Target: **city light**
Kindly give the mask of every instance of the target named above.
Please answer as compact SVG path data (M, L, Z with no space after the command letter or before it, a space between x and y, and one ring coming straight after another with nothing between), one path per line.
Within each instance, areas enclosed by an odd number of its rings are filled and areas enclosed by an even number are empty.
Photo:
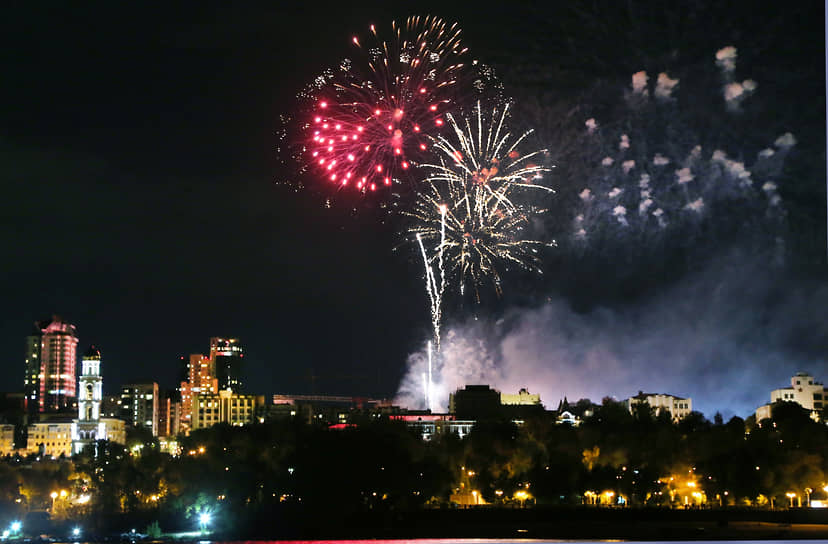
M794 505L793 504L793 499L797 496L796 493L791 492L787 492L785 495L789 498L791 509Z
M205 532L207 529L207 527L211 521L211 515L206 512L201 512L198 517L200 529L201 532Z

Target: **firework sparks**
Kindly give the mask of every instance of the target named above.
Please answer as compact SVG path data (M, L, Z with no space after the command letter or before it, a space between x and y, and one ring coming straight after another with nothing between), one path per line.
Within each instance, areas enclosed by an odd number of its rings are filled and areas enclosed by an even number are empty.
M310 119L304 126L303 145L304 159L316 172L336 186L365 192L393 186L427 151L428 137L438 135L446 123L446 112L458 93L458 81L462 80L465 89L467 75L479 72L475 63L466 62L466 49L460 44L460 28L433 17L409 17L404 26L393 25L393 39L382 41L373 26L366 46L355 36L353 43L357 49L356 61L344 61L337 72L328 72L315 81L315 91L306 94L311 104ZM480 81L473 81L476 88L484 84Z
M445 265L449 274L457 279L461 295L465 292L466 284L470 284L479 302L479 287L488 279L498 295L502 294L501 273L512 265L541 274L539 249L550 244L525 238L523 234L532 215L543 211L515 199L518 192L538 191L546 193L553 190L539 183L546 168L535 163L544 154L543 150L522 154L517 149L529 133L513 139L506 126L509 108L493 112L490 117L484 116L479 103L473 113L474 125L467 119L460 123L450 114L446 116L455 137L454 141L441 136L433 139L440 156L440 163L422 165L429 173L424 181L425 189L420 191L411 211L403 213L415 219L415 223L409 230L417 239L425 260L432 262L438 257L441 274ZM434 276L427 263L427 289L434 305ZM428 258L423 243L438 240L436 257Z
M425 269L426 289L429 299L435 348L439 351L440 341L440 327L442 316L442 300L445 289L445 273L443 257L445 245L445 226L446 206L440 205L440 241L434 258L429 258L420 233L416 233L416 237L422 256ZM438 268L439 283L431 261L435 260ZM429 354L431 345L429 342Z

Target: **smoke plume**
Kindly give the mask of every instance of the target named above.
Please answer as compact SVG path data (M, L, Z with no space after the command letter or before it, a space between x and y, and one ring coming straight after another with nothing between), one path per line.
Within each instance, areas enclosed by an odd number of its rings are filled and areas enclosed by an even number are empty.
M825 319L828 296L828 286L792 278L789 273L746 258L741 254L732 254L715 261L701 271L637 302L576 312L564 298L550 299L540 307L511 309L496 321L474 319L448 326L441 354L435 361L432 410L446 410L449 393L468 384L488 384L501 391L514 393L524 387L539 395L548 409L554 409L565 396L571 402L583 397L598 402L607 395L621 400L640 392L663 393L692 398L693 408L711 418L715 412L745 417L770 399L771 390L789 385L789 378L798 371L811 372L817 380L825 379L828 361L824 346L828 345L828 323ZM424 351L409 356L407 373L396 399L404 406L423 407Z

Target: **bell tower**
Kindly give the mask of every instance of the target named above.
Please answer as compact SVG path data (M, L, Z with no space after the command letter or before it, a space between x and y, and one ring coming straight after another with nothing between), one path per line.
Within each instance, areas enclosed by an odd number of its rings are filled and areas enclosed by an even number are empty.
M73 453L79 453L87 445L92 444L99 439L105 439L105 431L100 421L100 411L102 396L101 356L99 350L92 345L82 357L82 372L78 379L78 418L76 423L73 427Z

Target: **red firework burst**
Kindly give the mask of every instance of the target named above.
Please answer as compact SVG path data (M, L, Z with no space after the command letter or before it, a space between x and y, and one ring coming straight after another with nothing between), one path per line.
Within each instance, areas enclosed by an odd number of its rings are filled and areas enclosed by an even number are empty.
M428 148L427 136L436 136L444 125L444 114L454 100L456 84L464 69L463 56L466 51L460 44L460 29L434 17L410 17L402 29L393 24L394 40L380 41L373 26L371 30L375 46L364 48L357 37L352 39L360 54L362 66L355 66L349 61L345 61L339 73L326 82L314 96L305 149L307 162L332 183L344 188L350 187L363 192L391 186L398 182Z

